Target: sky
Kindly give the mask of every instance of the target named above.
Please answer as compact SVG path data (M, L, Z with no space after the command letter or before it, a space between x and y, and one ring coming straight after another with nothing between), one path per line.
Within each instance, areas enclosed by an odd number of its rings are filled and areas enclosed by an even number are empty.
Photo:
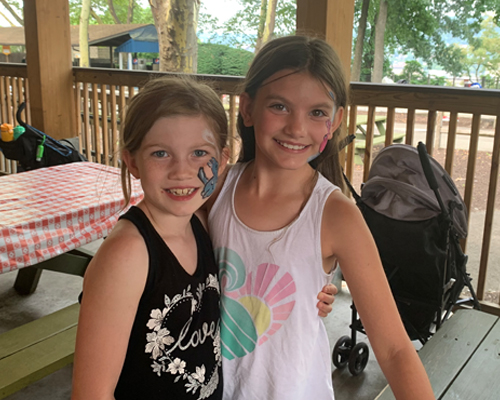
M240 7L239 1L233 0L201 0L202 5L206 10L206 12L213 15L218 17L221 22L225 21L236 14ZM15 20L5 8L0 4L0 11L6 15L13 22L17 24ZM11 26L0 14L0 27L7 27ZM139 0L139 1L144 8L149 6L148 0Z
M227 20L236 14L236 13L241 7L239 2L234 0L201 0L202 6L206 9L208 14L211 14L215 16L222 22Z

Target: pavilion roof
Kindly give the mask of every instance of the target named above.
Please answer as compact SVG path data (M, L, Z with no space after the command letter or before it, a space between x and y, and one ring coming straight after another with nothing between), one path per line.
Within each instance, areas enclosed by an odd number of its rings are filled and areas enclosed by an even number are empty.
M89 25L89 44L96 45L96 44L110 46L108 45L117 46L130 38L123 40L123 36L127 35L131 31L149 25L147 24L107 24L105 25ZM25 46L25 38L24 27L0 27L0 45L21 46ZM71 35L71 46L79 46L79 25L73 25L70 27ZM116 39L119 43L115 44ZM117 38L122 38L121 40Z

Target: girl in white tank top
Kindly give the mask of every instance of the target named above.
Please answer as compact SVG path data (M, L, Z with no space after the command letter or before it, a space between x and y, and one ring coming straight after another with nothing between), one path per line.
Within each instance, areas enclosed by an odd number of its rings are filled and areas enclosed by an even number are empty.
M238 127L243 146L240 162L230 170L216 200L209 203L209 227L219 265L221 288L221 349L223 357L224 400L253 399L333 399L328 339L322 322L316 312L316 295L331 278L332 269L339 262L380 365L398 399L434 399L427 376L401 322L372 237L355 205L338 190L342 184L337 141L347 99L346 85L339 59L331 47L320 39L293 36L272 40L257 54L248 72L244 92L240 97Z

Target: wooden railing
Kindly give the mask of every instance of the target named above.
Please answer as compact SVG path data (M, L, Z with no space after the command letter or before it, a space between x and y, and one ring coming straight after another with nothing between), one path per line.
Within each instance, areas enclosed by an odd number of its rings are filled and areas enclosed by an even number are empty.
M118 135L120 123L129 99L151 79L160 76L176 76L175 74L167 73L116 70L89 68L74 68L77 121L81 121L78 134L83 152L89 160L109 165L118 165ZM207 83L226 99L229 118L230 138L229 146L233 155L237 154L236 113L236 104L237 86L242 78L204 75L196 75L196 78Z
M28 99L28 89L27 70L25 64L18 64L0 63L0 111L1 123L7 123L15 125L15 118L18 106ZM0 172L9 173L13 173L17 172L17 162L6 159L0 151ZM23 113L24 120L30 121L29 109L27 113Z
M485 309L500 315L500 300L494 304L486 301L488 262L491 245L500 156L500 91L416 86L408 85L385 85L352 83L350 97L351 106L346 114L349 121L356 121L358 115L367 114L366 139L362 165L355 165L356 146L354 141L342 156L347 176L353 181L366 181L372 159L378 148L374 144L375 132L375 116L386 116L384 146L391 144L394 136L404 134L406 144L416 145L420 140L426 143L429 154L436 156L436 152L443 151L436 146L440 133L443 113L450 115L446 134L447 138L442 163L450 175L454 178L454 159L458 151L457 138L465 134L468 141L466 178L461 192L468 209L472 210L474 193L479 190L487 191L483 232L480 246L479 271L473 283ZM149 80L157 76L174 74L154 72L74 68L76 114L81 151L92 161L118 167L118 134L120 125L128 100ZM27 91L26 68L0 66L0 100L3 121L13 121L15 110ZM196 78L209 83L221 96L228 112L231 138L229 145L235 162L239 146L236 131L237 99L241 78L199 75L195 75ZM474 187L479 144L485 134L480 122L487 116L493 127L488 131L493 142L490 153L488 188ZM15 163L2 159L0 154L0 171L15 172ZM460 120L470 118L471 122L468 127L458 129ZM350 122L346 133L356 134L356 124ZM417 129L422 118L426 118L421 129ZM492 265L496 274L500 266ZM465 249L467 242L461 243Z

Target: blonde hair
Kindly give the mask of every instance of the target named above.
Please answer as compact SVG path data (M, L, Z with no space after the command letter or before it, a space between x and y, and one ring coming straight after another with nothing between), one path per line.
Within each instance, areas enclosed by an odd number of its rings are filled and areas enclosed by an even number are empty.
M322 39L303 36L287 36L270 41L261 49L254 59L245 78L243 91L253 99L259 89L266 80L279 71L286 69L298 72L308 72L312 77L316 78L335 93L335 103L337 108L346 107L348 94L346 81L341 62L338 56L331 46ZM320 156L310 162L311 166L320 172L333 183L342 188L343 184L342 174L338 154L338 138L340 131L340 125ZM241 113L239 113L237 127L242 140L242 152L238 161L249 161L255 158L255 144L254 127L245 127Z
M218 96L210 87L205 84L199 83L190 78L177 77L175 78L160 78L149 81L138 94L131 99L127 110L125 119L120 132L120 154L123 155L124 150L133 155L140 147L144 138L154 124L159 118L175 116L202 116L206 118L214 134L219 153L226 145L228 134L228 125L226 113ZM130 172L122 156L121 175L122 189L125 200L125 207L129 204L132 191Z

